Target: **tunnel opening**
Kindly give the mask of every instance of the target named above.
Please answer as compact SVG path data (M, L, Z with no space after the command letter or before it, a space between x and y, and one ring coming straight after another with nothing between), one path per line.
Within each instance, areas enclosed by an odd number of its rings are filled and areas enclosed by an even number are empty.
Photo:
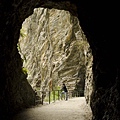
M18 44L17 43L19 53L22 59L23 63L22 71L27 75L27 79L33 90L35 91L39 90L40 91L50 91L58 89L60 90L61 86L63 82L66 84L69 91L81 91L79 96L83 96L86 98L86 102L90 104L90 100L93 87L92 84L93 84L93 80L92 65L93 58L91 49L86 37L82 29L81 30L80 22L77 17L72 15L69 11L54 9L55 8L50 9L46 8L35 8L33 14L27 18L25 20L22 25L22 27L20 31L20 36Z
M120 93L119 86L120 88L119 79L119 57L118 59L119 51L119 47L118 38L116 38L117 33L116 26L118 26L117 19L117 14L118 10L115 2L110 3L109 5L103 2L94 2L80 1L74 1L74 2L78 8L78 12L82 27L87 36L89 42L91 46L94 58L93 71L94 75L93 80L94 78L94 89L91 101L91 105L93 113L93 119L111 119L115 120L120 118L119 110L120 96L119 91ZM28 83L26 80L26 76L23 75L21 71L21 60L17 50L17 44L19 35L19 31L24 20L26 18L32 13L34 8L40 6L48 6L48 8L59 8L66 9L72 12L72 7L68 1L66 5L61 5L60 2L65 0L52 0L56 2L61 1L56 5L51 3L51 0L40 0L41 1L25 1L19 2L15 1L7 2L1 1L1 26L1 30L0 28L1 33L0 35L1 39L0 43L1 59L1 83L0 100L2 104L0 108L1 116L2 120L5 119L5 120L14 113L24 107L28 107L33 104L33 100L34 98L33 91L30 86L28 88ZM112 9L114 5L116 9ZM32 98L28 97L33 95ZM102 107L102 112L101 110Z

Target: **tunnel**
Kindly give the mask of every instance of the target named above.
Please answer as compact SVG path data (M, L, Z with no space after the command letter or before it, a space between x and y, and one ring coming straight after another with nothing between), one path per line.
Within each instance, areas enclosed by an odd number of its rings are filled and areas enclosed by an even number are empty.
M92 71L93 73L93 82L92 84L93 90L90 96L89 104L92 110L93 116L93 120L120 120L120 102L119 89L120 85L119 80L120 69L119 62L119 42L117 37L116 39L117 33L117 28L116 30L117 22L117 7L114 2L109 2L109 4L102 1L98 2L92 2L84 0L79 1L77 0L73 1L69 0L37 0L32 0L16 1L18 0L13 1L1 0L0 3L0 16L1 20L0 25L0 65L1 69L0 82L0 109L1 117L0 115L1 120L11 120L12 116L23 109L34 105L34 100L35 96L34 91L31 86L27 80L27 75L23 73L22 68L23 62L17 48L18 42L20 35L20 31L22 27L23 22L33 13L34 9L39 7L51 9L66 10L70 12L74 16L78 18L82 29L86 37L92 51L93 59ZM115 7L113 10L113 6Z

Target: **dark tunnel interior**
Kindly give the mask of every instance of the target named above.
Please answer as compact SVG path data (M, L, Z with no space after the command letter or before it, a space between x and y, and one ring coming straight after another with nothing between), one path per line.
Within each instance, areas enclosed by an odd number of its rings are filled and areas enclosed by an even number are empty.
M17 44L20 32L21 27L24 20L33 13L34 8L41 7L64 9L70 11L74 15L78 17L81 26L87 38L92 50L93 58L93 80L94 82L93 87L94 89L91 98L90 104L93 114L93 120L119 120L120 118L120 67L119 60L120 62L119 53L120 49L117 31L119 31L118 26L118 4L114 1L104 2L106 1L96 1L78 0L70 1L72 0L26 0L22 1L16 0L12 1L2 0L0 2L0 67L1 71L0 76L0 114L1 112L0 119L3 120L11 120L12 116L17 112L34 104L34 92L31 87L28 83L24 74L23 74L21 69L22 63L20 56L17 49ZM68 6L68 7L64 6L60 6L60 2L67 2ZM71 4L75 4L77 11L74 11L71 6ZM68 5L68 1L71 3Z

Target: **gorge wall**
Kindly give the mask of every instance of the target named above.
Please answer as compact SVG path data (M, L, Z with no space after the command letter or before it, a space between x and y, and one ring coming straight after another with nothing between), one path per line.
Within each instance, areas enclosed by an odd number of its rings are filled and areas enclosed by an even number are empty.
M36 8L35 10L34 8L34 13L24 21L21 30L21 34L18 45L18 49L21 56L23 60L23 69L26 69L26 71L28 75L27 79L34 90L46 91L53 90L57 89L58 85L60 88L63 82L64 82L69 90L84 90L85 83L85 79L90 81L91 84L89 84L89 91L87 85L85 88L85 94L87 97L88 93L87 92L91 93L90 89L92 89L92 79L90 79L90 76L92 76L92 69L88 69L87 70L88 66L92 66L92 61L90 61L92 57L91 50L89 52L90 47L84 34L80 26L79 21L76 17L70 14L69 11L60 10L54 9ZM86 98L90 98L89 96Z
M81 27L84 32L92 50L93 60L93 66L88 66L87 70L92 69L94 75L90 77L93 79L93 90L92 95L90 100L90 104L93 114L93 120L120 120L120 89L120 81L119 74L120 76L119 53L119 42L117 37L117 31L114 26L118 26L117 24L117 12L116 7L114 3L109 1L109 4L104 2L94 2L94 3L84 0L79 1L77 0L73 2L69 2L65 0L50 0L52 1L46 0L28 0L20 1L16 0L12 1L2 0L0 2L0 44L0 65L1 69L0 80L0 114L1 112L0 120L7 120L11 119L13 114L22 109L34 105L34 92L32 88L29 84L27 80L27 76L23 74L22 67L22 62L21 57L18 52L17 46L20 35L20 29L22 28L22 24L26 18L30 16L33 12L34 8L42 7L51 9L52 8L58 9L65 10L69 11L72 15L77 17L79 19ZM111 9L114 5L115 9ZM70 3L76 4L74 5ZM86 75L89 76L89 74Z

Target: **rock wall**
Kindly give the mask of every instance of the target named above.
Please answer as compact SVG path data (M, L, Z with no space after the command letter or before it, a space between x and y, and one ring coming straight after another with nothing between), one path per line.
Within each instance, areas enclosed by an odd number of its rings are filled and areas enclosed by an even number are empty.
M85 64L86 68L85 81L85 94L84 94L86 99L86 103L91 104L89 103L93 100L91 100L91 95L93 91L94 87L93 80L93 73L92 69L93 65L93 59L92 52L90 48L87 48L87 50L84 50L85 54Z
M80 26L79 21L76 17L70 14L70 12L63 10L39 8L35 8L33 14L25 20L22 26L20 39L18 44L19 48L19 53L20 53L23 60L23 68L27 70L28 75L27 79L33 88L41 91L46 90L50 90L55 89L58 87L56 86L61 86L63 82L65 82L67 86L68 90L73 90L75 89L80 90L84 90L85 82L85 77L86 75L89 80L89 78L86 73L88 70L86 72L87 63L89 60L86 55L90 54L91 56L91 51L88 51L89 47L89 45L85 36ZM52 81L52 86L50 85L51 83ZM86 51L86 54L83 52Z

